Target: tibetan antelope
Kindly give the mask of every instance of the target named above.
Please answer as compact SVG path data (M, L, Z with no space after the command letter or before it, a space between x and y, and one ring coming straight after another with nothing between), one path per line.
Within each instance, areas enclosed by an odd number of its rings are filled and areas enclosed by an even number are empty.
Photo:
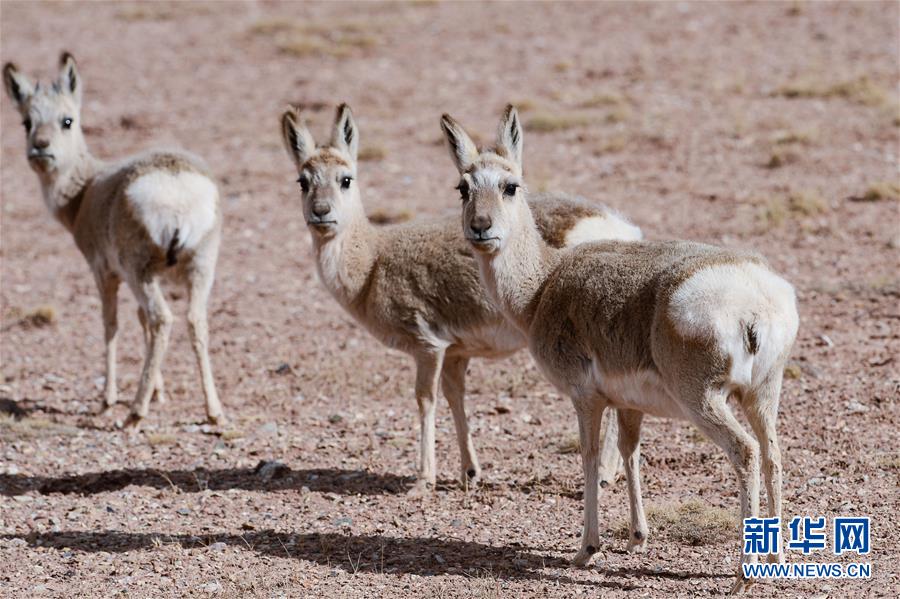
M420 432L418 480L410 493L417 494L431 490L435 483L435 402L440 384L453 416L462 463L461 478L464 487L479 480L480 468L470 435L464 407L465 376L469 360L474 357L498 358L512 353L525 346L525 339L492 305L482 289L472 251L461 234L458 216L380 227L372 225L364 212L357 176L358 131L349 106L341 105L337 111L329 144L318 146L296 110L285 111L281 120L283 142L299 173L303 215L311 232L313 249L320 280L340 305L382 343L411 355L416 365L415 393L418 405ZM531 204L546 241L557 248L591 239L640 239L640 230L609 210L575 198L548 195L534 198ZM613 428L607 430L603 467L604 482L611 481L620 462Z
M101 161L89 152L81 128L82 81L71 53L62 53L60 77L50 85L34 84L10 62L3 68L4 87L23 118L27 144L27 161L40 180L45 204L53 216L68 229L91 268L101 297L106 355L104 410L117 402L116 371L117 294L120 283L124 281L137 299L139 319L145 335L146 356L136 395L127 424L134 427L147 415L151 397L163 402L164 392L161 368L173 318L160 286L161 279L169 279L186 285L190 294L188 314L189 332L199 366L208 419L217 424L225 420L214 383L208 351L207 302L213 281L221 233L221 215L217 187L201 159L180 151L149 151L112 164Z
M510 105L501 120L497 151L477 152L463 128L447 114L440 121L460 177L463 233L473 249L487 293L501 312L525 334L533 357L547 378L573 401L578 420L585 485L584 529L580 548L573 563L586 565L599 546L597 493L598 439L602 414L607 407L617 409L620 451L624 461L631 513L629 551L644 550L648 533L640 492L639 459L640 426L644 414L689 420L725 451L737 474L741 519L759 516L759 460L761 455L770 516L781 516L782 465L775 426L784 365L798 330L798 318L793 287L773 272L759 255L682 241L636 242L599 241L568 248L553 248L540 234L522 173L523 132L515 108ZM725 401L735 396L754 432L756 439L741 426ZM742 561L753 561L755 556L742 556Z

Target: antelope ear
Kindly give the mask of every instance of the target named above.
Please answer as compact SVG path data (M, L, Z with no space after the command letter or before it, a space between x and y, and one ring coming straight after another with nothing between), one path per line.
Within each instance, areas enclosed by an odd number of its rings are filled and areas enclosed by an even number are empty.
M451 158L460 174L465 173L478 157L478 151L476 145L458 122L453 119L450 115L445 113L441 118L440 125L447 141Z
M80 107L82 96L82 81L77 69L76 62L73 56L68 52L62 52L60 59L60 66L61 70L58 79L59 88L71 96Z
M21 74L15 64L8 62L3 69L3 75L4 85L9 96L16 104L20 111L25 101L34 93L34 87L25 75Z
M359 138L358 130L352 115L352 111L348 105L344 103L337 107L334 125L332 131L331 146L335 148L343 150L349 154L354 162L357 161Z
M289 156L291 157L298 169L305 163L315 150L315 143L313 138L307 127L300 120L299 111L292 107L283 113L281 120L282 137L284 144Z
M507 157L516 163L521 171L522 167L523 145L523 134L521 125L516 108L510 103L506 108L502 117L498 131L498 137L497 142L499 147L505 150Z

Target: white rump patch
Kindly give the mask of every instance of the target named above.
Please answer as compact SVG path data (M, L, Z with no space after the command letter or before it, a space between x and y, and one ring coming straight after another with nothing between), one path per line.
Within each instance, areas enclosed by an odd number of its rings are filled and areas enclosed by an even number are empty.
M154 243L165 250L171 242L176 230L178 230L179 247L190 249L196 246L215 225L218 196L217 186L207 177L195 172L182 172L176 173L160 170L142 175L133 181L125 191L125 195L137 218L145 227Z
M766 268L752 262L732 265L720 265L702 269L683 282L673 294L669 308L669 314L678 333L687 338L712 340L732 358L732 381L737 384L748 384L753 380L759 380L792 345L798 328L798 318L793 287L783 279ZM746 347L746 327L754 324L759 349L756 355L750 354Z
M593 216L581 219L576 224L566 235L565 246L570 247L586 242L606 240L614 240L633 241L642 239L642 233L641 229L615 214L609 213L602 216Z

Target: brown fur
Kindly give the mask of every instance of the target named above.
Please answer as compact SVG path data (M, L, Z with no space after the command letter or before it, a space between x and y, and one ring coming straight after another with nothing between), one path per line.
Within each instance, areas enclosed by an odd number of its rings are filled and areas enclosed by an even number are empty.
M71 232L76 244L91 268L101 297L106 347L106 382L104 410L117 402L116 374L117 298L119 285L125 281L137 299L147 354L129 422L136 425L147 413L150 399L164 400L161 367L173 318L159 286L162 275L187 286L190 296L188 315L189 331L200 371L208 418L217 423L225 420L215 387L208 355L207 302L214 275L221 232L221 214L218 195L208 169L199 158L184 152L158 151L144 153L114 164L106 164L89 154L81 129L81 81L72 55L63 52L59 80L49 87L33 86L11 63L4 66L4 81L8 93L30 126L26 131L29 158L41 182L46 204L54 216ZM142 176L160 172L176 175L190 171L201 177L191 179L196 186L188 188L183 180L163 178L177 192L197 189L196 182L206 180L188 201L165 190L142 188L126 198L128 187ZM179 238L180 226L196 230L189 248L184 238ZM140 203L142 215L133 202ZM154 241L152 230L160 237ZM60 125L66 118L69 126Z
M775 426L783 366L794 340L798 322L793 288L769 270L759 255L688 242L634 242L600 241L557 250L548 244L522 191L505 192L512 183L521 186L521 162L511 170L486 163L468 151L472 143L460 125L446 114L441 120L457 167L469 187L462 205L463 227L477 254L482 280L495 303L526 335L534 359L553 384L571 397L578 417L585 482L585 507L582 546L573 562L584 566L598 549L597 492L600 419L608 405L618 409L619 450L624 460L631 510L629 550L643 551L648 532L640 494L639 457L640 427L643 413L688 419L726 451L738 477L741 518L759 516L759 461L762 456L771 516L781 515L781 463ZM507 145L509 155L521 157L521 134L515 109L509 106L501 121L499 143ZM726 398L736 394L756 437L751 437L727 407ZM761 346L758 327L763 329Z
M321 232L313 225L313 243L321 278L334 297L383 344L410 354L417 363L416 391L422 428L418 492L434 485L434 400L439 380L452 409L462 460L462 480L469 485L481 474L468 431L463 404L466 365L471 357L502 357L523 347L524 339L503 317L484 293L472 249L464 239L458 218L451 217L378 227L372 225L363 212L355 182L349 190L339 190L334 182L345 167L355 172L356 165L347 138L358 141L350 110L342 106L337 110L332 145L319 149L294 110L282 115L283 142L302 176L317 182L304 199L304 216L310 221L312 203L333 205L328 217L339 221L338 230ZM612 216L606 209L570 197L548 195L535 199L534 206L544 229L555 243L561 244L567 230L576 222L565 214L568 207L590 216ZM607 464L608 478L614 477L618 455L609 451L611 466ZM489 160L509 163L494 154ZM614 446L615 432L610 433L608 443ZM335 152L343 160L334 160Z

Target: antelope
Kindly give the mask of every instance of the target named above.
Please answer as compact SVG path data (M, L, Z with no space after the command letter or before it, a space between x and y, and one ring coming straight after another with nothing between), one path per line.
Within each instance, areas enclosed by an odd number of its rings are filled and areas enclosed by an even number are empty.
M44 202L52 215L72 234L74 241L91 268L101 298L106 356L103 411L117 403L116 369L117 297L120 283L124 281L138 301L138 317L144 333L146 355L136 395L126 425L136 428L148 412L151 398L163 403L165 396L161 367L169 338L173 317L159 284L165 279L187 286L190 298L187 318L192 345L199 366L208 420L222 424L225 417L215 386L208 351L207 303L213 282L221 233L222 218L218 191L206 165L194 155L180 151L149 151L109 164L90 154L81 129L81 111L83 83L72 55L65 51L61 56L59 78L50 85L33 84L12 62L3 67L4 87L23 118L27 144L27 161L40 181Z
M463 233L474 251L485 290L498 309L527 337L529 350L538 366L553 385L572 399L578 421L584 479L584 524L581 546L573 562L585 566L599 547L597 491L599 434L604 409L615 408L618 422L618 446L623 459L630 506L629 552L640 552L646 549L648 530L641 497L639 468L640 432L643 414L688 420L725 451L737 475L741 519L759 516L759 462L761 456L770 516L781 516L782 463L775 427L784 365L795 339L799 323L793 287L772 271L760 255L683 241L598 241L569 248L553 248L540 234L522 173L523 132L516 109L509 105L501 120L496 148L479 151L463 128L446 113L440 123L460 179ZM755 439L742 427L726 403L731 395L737 400L752 427ZM757 556L742 556L742 562L754 562ZM740 576L734 588L739 591L744 582Z
M473 254L461 234L457 216L377 227L366 218L357 177L358 130L349 106L341 105L337 110L329 144L318 146L295 108L284 112L281 119L282 138L299 176L303 215L311 232L313 252L321 281L340 306L383 344L411 355L416 365L415 388L420 427L417 481L410 490L411 496L429 492L435 486L435 402L440 384L452 412L461 459L461 479L464 489L479 482L481 470L470 435L464 405L466 369L471 357L500 358L523 348L526 340L491 304L480 286ZM535 198L532 203L538 223L548 243L559 247L597 238L640 239L641 230L609 210L576 198L549 195ZM612 482L620 461L616 448L614 427L606 431L603 483Z

